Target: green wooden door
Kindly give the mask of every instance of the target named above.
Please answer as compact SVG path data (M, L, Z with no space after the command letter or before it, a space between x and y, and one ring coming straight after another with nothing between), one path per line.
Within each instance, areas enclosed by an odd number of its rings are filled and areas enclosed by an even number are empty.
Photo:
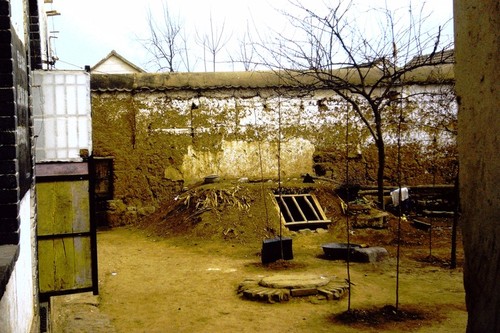
M93 218L93 201L89 195L93 183L89 175L87 163L55 163L49 164L37 165L36 191L37 195L37 222L39 279L40 299L45 299L53 295L91 291L98 292L97 275L96 234Z

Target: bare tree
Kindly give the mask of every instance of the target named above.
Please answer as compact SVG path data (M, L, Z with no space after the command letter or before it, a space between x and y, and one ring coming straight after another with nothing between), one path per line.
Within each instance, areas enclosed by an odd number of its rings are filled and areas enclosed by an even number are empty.
M306 89L330 89L343 99L352 109L371 135L378 152L378 166L377 175L378 199L380 206L384 206L383 193L385 160L385 140L386 130L395 117L391 110L403 106L409 96L403 94L403 83L425 66L451 63L452 57L447 50L452 44L445 44L441 27L423 31L426 17L422 8L415 12L411 6L405 9L409 17L396 19L398 14L385 8L376 10L371 17L383 17L380 21L371 23L368 27L355 19L358 8L350 1L342 1L333 7L328 7L325 11L317 12L309 9L298 1L289 1L293 8L302 14L292 14L290 9L284 14L296 29L277 34L276 38L271 42L260 42L259 52L263 64L277 71L285 80L292 81Z
M252 43L252 38L250 33L249 25L247 21L247 28L243 38L239 40L239 51L234 58L230 53L229 57L232 63L239 63L243 65L245 71L249 71L255 69L255 65L254 61L255 55L254 47Z
M179 64L177 58L181 56L182 49L179 43L179 38L182 38L181 32L182 28L178 19L171 15L168 5L164 2L161 22L158 23L155 19L150 9L148 10L147 19L149 30L149 37L141 41L143 45L152 57L151 61L156 66L158 71L168 71L173 72L178 70Z
M182 47L180 50L181 57L181 61L185 68L187 72L191 72L192 68L196 63L192 64L191 60L190 51L188 44L189 37L185 32L185 30L183 30L180 35L180 36L182 43Z
M203 34L199 34L197 30L197 39L198 43L202 46L203 50L203 59L206 72L207 70L207 57L206 52L208 52L211 58L210 60L212 64L212 69L215 73L216 67L216 57L219 52L225 47L231 37L230 35L226 37L225 26L225 19L220 26L216 25L213 20L212 14L210 11L209 20L209 26L207 31Z

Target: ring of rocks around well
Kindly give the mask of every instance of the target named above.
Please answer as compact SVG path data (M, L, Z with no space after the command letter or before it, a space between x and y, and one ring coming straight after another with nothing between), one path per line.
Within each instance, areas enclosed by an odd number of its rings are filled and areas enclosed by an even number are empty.
M259 301L265 301L271 303L287 301L293 297L319 296L327 300L339 300L345 296L348 292L348 286L346 282L338 280L336 277L329 277L320 275L304 274L295 274L291 275L276 275L264 277L251 278L247 278L238 285L237 293L247 299Z

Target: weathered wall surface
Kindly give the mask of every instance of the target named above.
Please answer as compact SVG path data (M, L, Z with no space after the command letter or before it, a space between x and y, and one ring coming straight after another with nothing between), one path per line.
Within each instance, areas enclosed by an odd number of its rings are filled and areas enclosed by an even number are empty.
M96 156L115 156L115 200L111 208L123 218L120 223L126 223L138 217L149 214L159 203L175 196L185 186L201 181L207 175L216 174L223 178L277 179L278 173L278 154L280 158L281 178L297 177L305 173L331 178L340 183L344 181L345 166L347 105L339 98L328 91L317 90L309 92L292 88L278 90L277 87L241 86L182 87L177 89L136 87L129 89L118 89L102 83L94 75L92 98L94 152ZM442 112L454 114L454 106L440 104L431 97L422 96L404 105L407 120L403 129L404 180L406 184L450 182L455 171L454 136L440 130L433 117ZM376 178L377 155L368 131L350 109L349 116L349 139L351 180L360 183L373 183ZM394 184L397 178L396 165L396 124L399 113L396 106L389 111L387 130L387 184ZM425 90L437 91L443 87L429 85L408 89L408 93ZM150 74L153 80L163 76Z
M457 94L459 103L459 138L458 142L460 169L461 222L463 233L465 257L464 280L468 313L468 323L467 332L500 332L500 219L500 154L499 135L500 131L499 112L500 99L498 88L500 63L499 59L500 3L495 0L480 0L472 2L465 0L455 0L454 8L455 16L455 29Z
M23 1L8 1L0 2L0 29L1 33L0 52L0 143L0 332L18 333L36 331L38 327L38 316L36 240L35 230L36 226L35 203L32 199L34 195L33 145L33 134L31 104L31 69L41 66L40 47L46 40L44 34L40 34L40 23L43 19L38 10L41 3L37 0Z
M34 318L38 312L36 279L33 276L33 272L36 268L37 261L34 257L32 242L35 237L35 229L29 224L33 202L31 200L32 191L29 191L20 202L20 210L19 215L22 222L20 226L20 244L18 257L7 284L6 283L5 291L0 299L0 332L8 332L19 333L36 331L36 323Z

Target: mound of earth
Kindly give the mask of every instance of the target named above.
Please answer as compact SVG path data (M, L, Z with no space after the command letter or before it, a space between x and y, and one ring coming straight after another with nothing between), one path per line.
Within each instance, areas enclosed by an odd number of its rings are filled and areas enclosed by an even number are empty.
M279 211L274 198L274 194L277 189L277 184L272 182L254 183L222 182L197 186L183 193L170 202L166 202L153 214L141 221L141 225L159 236L180 235L194 236L206 239L220 238L242 242L250 242L275 237L279 234L280 226ZM317 197L329 217L337 216L340 210L339 200L332 187L298 182L282 187L282 193L314 193ZM283 236L290 233L286 228L282 228Z
M240 243L253 243L278 236L280 231L279 209L273 196L279 188L274 182L248 183L226 182L199 185L187 190L170 202L165 202L156 212L140 222L140 226L160 237L178 236L196 237L209 240L223 240ZM336 195L336 187L329 183L305 184L299 181L284 183L281 188L283 194L315 194L327 217L333 222L328 226L330 238L340 242L347 242L347 223L349 223L350 242L375 246L395 246L398 242L398 232L400 235L400 244L408 246L421 246L429 243L429 233L414 227L409 220L388 214L384 228L353 228L353 217L346 218L342 206L342 200ZM449 243L450 221L445 219L434 219L433 224L433 242ZM281 226L282 236L289 236L296 233Z

